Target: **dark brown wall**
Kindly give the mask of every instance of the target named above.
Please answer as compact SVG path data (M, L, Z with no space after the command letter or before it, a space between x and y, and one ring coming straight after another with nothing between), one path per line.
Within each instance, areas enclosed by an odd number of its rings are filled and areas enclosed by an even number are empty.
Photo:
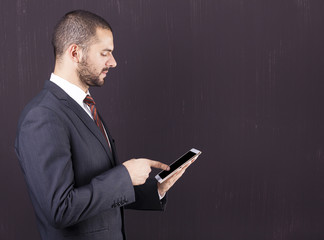
M22 108L41 88L53 69L53 59L50 41L53 26L62 15L68 11L81 8L93 11L107 19L113 27L115 38L115 55L119 66L110 72L104 87L92 90L102 114L117 142L120 159L125 160L134 157L147 157L169 163L191 147L201 149L204 153L169 193L169 201L166 213L129 211L125 214L129 239L188 239L257 240L324 239L324 113L323 109L324 95L324 0L175 0L153 1L148 0L54 1L0 0L0 7L0 108L1 115L0 174L0 239L8 240L25 239L39 239L34 215L22 174L13 149L17 119Z

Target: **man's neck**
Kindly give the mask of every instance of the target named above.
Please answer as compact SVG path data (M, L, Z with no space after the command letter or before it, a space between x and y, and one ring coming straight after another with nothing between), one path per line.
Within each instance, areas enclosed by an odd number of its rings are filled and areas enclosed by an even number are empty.
M84 92L88 92L89 88L89 87L80 80L76 72L68 71L63 71L56 67L55 68L53 73L58 76L66 80L72 84L76 85L78 87L84 91Z

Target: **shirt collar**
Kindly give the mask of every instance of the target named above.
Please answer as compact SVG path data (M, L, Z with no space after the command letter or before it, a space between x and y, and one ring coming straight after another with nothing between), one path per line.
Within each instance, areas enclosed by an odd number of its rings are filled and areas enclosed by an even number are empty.
M54 83L64 90L72 99L74 99L82 108L84 104L83 101L87 95L90 95L89 89L86 93L82 89L66 80L52 73L50 79L50 81Z

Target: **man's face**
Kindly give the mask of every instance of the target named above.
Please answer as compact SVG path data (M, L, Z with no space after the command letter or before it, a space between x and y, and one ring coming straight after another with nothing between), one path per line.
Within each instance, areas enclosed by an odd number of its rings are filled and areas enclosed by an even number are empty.
M102 86L104 83L104 79L110 68L116 67L117 64L112 54L114 48L112 32L110 30L98 28L97 31L96 39L93 44L90 45L79 63L78 69L77 69L79 77L82 82L88 86Z

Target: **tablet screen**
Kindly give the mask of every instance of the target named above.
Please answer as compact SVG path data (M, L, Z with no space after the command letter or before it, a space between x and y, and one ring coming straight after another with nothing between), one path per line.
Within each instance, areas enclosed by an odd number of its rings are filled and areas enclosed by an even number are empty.
M168 171L163 171L159 173L159 175L163 180L166 177L179 167L187 161L189 160L196 155L194 152L190 151L188 152L177 160L170 165L170 170Z

